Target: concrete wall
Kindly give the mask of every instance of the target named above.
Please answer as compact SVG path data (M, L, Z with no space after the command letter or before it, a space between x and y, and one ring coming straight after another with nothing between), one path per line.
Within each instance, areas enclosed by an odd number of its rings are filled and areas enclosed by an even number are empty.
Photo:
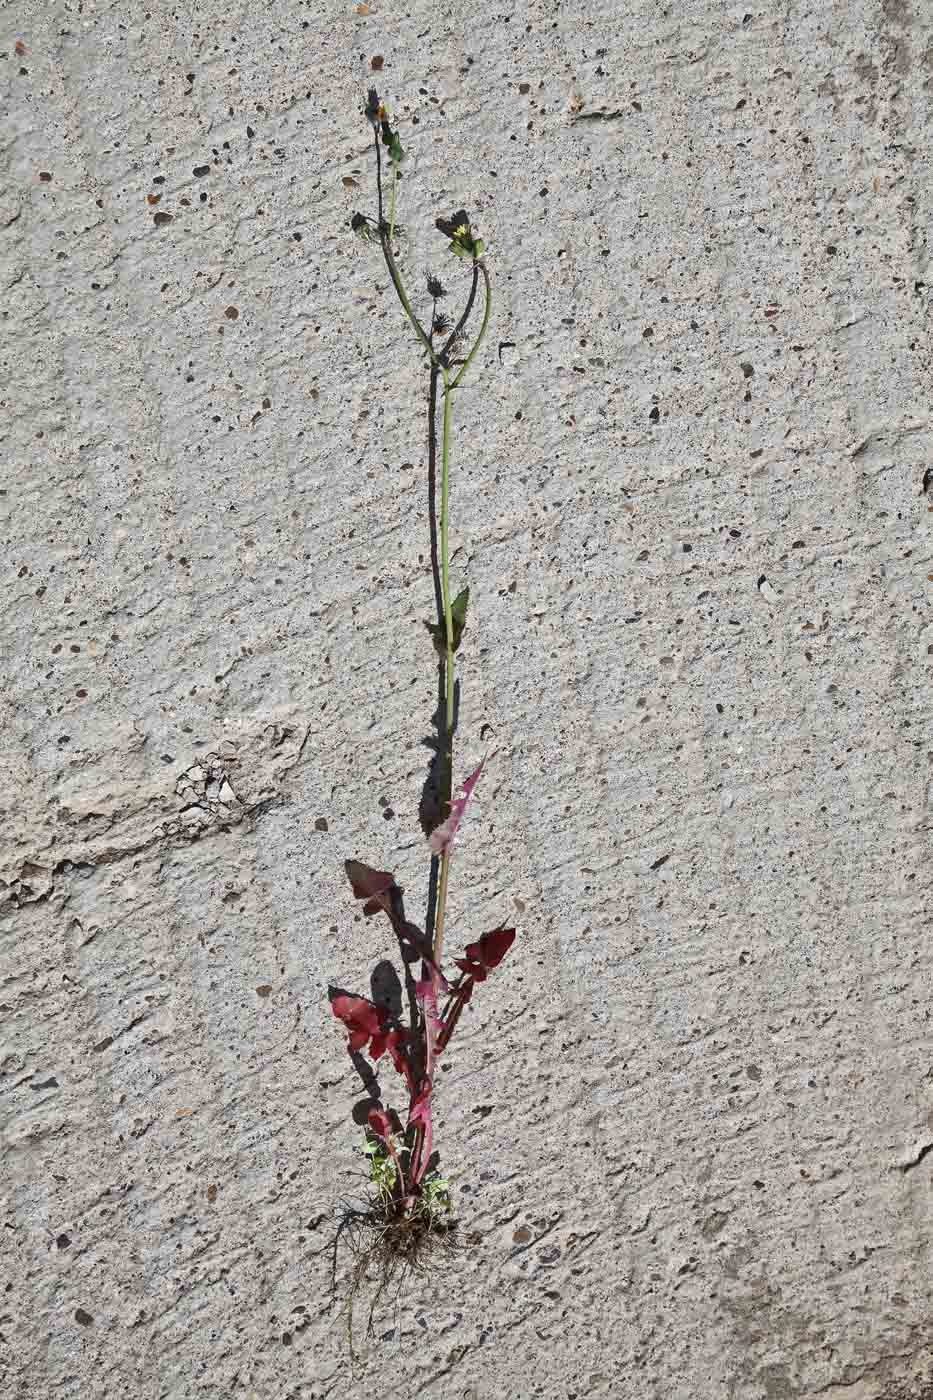
M3 159L0 205L3 594L0 997L4 1226L0 1267L0 1376L9 1397L583 1397L883 1400L930 1395L933 1090L930 1013L930 506L930 144L933 14L926 0L484 5L125 3L15 0L2 11ZM505 920L520 927L514 954L478 997L440 1085L441 1146L471 1247L380 1316L377 1340L352 1378L325 1250L337 1202L360 1187L359 1082L325 998L329 982L364 991L392 936L353 905L341 868L347 855L396 871L417 914L428 874L417 816L433 702L421 364L375 250L353 241L347 223L375 194L362 103L371 80L401 117L406 269L464 283L432 221L465 204L487 242L497 301L488 347L458 399L454 443L454 579L474 589L464 662L459 771L497 745L457 855L451 946Z

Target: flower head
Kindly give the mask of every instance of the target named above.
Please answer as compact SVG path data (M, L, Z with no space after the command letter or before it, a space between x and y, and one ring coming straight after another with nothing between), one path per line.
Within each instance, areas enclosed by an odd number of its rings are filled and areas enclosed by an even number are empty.
M378 128L386 113L375 88L370 88L368 92L367 103L364 110L367 119L374 127Z
M484 252L484 244L482 240L475 237L472 231L468 214L465 210L458 210L448 219L436 219L436 226L441 233L451 240L449 248L456 256L473 260L478 260Z
M358 212L352 216L350 223L351 229L363 242L373 242L378 236L375 224L366 216Z

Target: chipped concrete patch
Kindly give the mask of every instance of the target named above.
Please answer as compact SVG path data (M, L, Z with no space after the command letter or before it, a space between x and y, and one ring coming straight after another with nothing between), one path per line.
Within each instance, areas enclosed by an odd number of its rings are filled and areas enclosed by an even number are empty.
M215 831L226 831L249 819L255 819L285 795L283 789L288 774L300 760L305 733L272 723L258 733L224 741L173 777L164 768L162 780L134 783L102 780L99 770L102 761L81 763L60 781L51 825L42 813L18 812L21 829L32 831L33 855L25 858L9 848L3 852L8 863L5 876L0 878L0 909L5 900L16 907L50 898L62 877L138 856L143 852L189 841ZM171 755L162 755L162 760L168 767Z

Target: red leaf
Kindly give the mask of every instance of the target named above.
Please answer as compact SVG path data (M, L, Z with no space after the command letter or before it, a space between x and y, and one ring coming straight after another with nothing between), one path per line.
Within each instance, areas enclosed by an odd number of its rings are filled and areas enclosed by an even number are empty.
M431 1123L431 1096L432 1086L430 1080L426 1080L420 1092L413 1098L408 1117L409 1124L421 1121L427 1125Z
M391 1124L387 1114L382 1109L373 1108L369 1111L368 1118L369 1126L373 1133L388 1143L391 1133Z
M372 1038L379 1038L385 1013L364 998L341 994L332 999L331 1004L334 1015L346 1024L349 1034L349 1046L352 1051L357 1051L365 1047ZM385 1047L384 1043L377 1053L381 1055Z
M466 958L490 970L499 965L514 941L516 930L512 929L497 929L483 935L478 942L468 945L465 951Z
M467 946L464 958L454 960L457 967L478 983L485 981L489 971L498 966L513 943L515 936L515 929L497 929L483 935L480 940Z
M411 1070L403 1048L405 1037L404 1033L400 1031L390 1031L385 1039L385 1046L393 1062L396 1071L404 1077L410 1088L412 1087L412 1079Z
M454 963L462 971L477 982L482 982L486 980L487 974L486 970L481 964L464 959L454 959Z
M381 1021L379 1008L365 998L344 994L340 994L332 998L331 1007L336 1017L349 1025L357 1025L367 1028L370 1034L378 1033Z
M349 1033L349 1048L351 1052L366 1050L372 1060L376 1063L387 1050L396 1069L404 1078L411 1089L412 1085L411 1069L405 1051L407 1032L399 1029L389 1029L389 1011L361 997L341 994L332 998L331 1004L334 1015L344 1023Z
M464 782L459 796L451 802L449 815L445 821L432 832L429 841L431 851L436 855L444 855L450 850L472 792L479 780L486 760L484 758Z
M416 982L415 987L416 998L423 1007L426 1021L432 1034L435 1038L441 1034L443 1024L439 1015L437 999L437 986L430 976Z

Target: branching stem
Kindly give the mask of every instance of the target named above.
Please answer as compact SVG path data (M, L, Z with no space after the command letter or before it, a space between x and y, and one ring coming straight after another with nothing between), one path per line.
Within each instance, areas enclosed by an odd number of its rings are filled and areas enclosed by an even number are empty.
M379 241L392 283L407 318L429 359L433 390L438 375L442 380L443 408L441 443L440 535L440 602L443 615L445 715L442 740L441 803L445 816L450 814L453 791L453 744L455 721L455 658L456 642L450 581L450 454L454 392L460 385L484 339L490 318L492 297L489 273L481 257L473 257L471 286L464 310L442 348L434 348L434 307L428 333L414 312L393 254L398 176L397 162L392 160L392 180L388 221L385 215L379 126L374 121L377 176ZM412 1192L420 1183L430 1158L433 1137L430 1098L437 1056L453 1028L452 1022L443 1041L438 1042L438 1006L444 985L440 970L444 941L451 855L447 849L441 855L433 942L430 961L424 963L422 977L428 976L431 986L423 1000L424 1048L428 1113L416 1123L409 1165L409 1179L406 1183L391 1143L389 1149L396 1162L399 1192ZM484 288L484 310L480 329L467 355L454 374L454 354L471 316L481 274ZM464 998L455 997L457 1017ZM431 453L435 449L432 429ZM410 1202L406 1193L403 1206Z
M491 314L492 296L491 283L487 267L483 261L479 260L474 266L478 268L484 278L485 294L485 301L483 319L475 341L451 386L454 389L458 387L475 355L479 349L485 336Z
M389 235L390 243L394 239L398 177L398 168L395 162L393 162L393 175L390 204L389 227Z

